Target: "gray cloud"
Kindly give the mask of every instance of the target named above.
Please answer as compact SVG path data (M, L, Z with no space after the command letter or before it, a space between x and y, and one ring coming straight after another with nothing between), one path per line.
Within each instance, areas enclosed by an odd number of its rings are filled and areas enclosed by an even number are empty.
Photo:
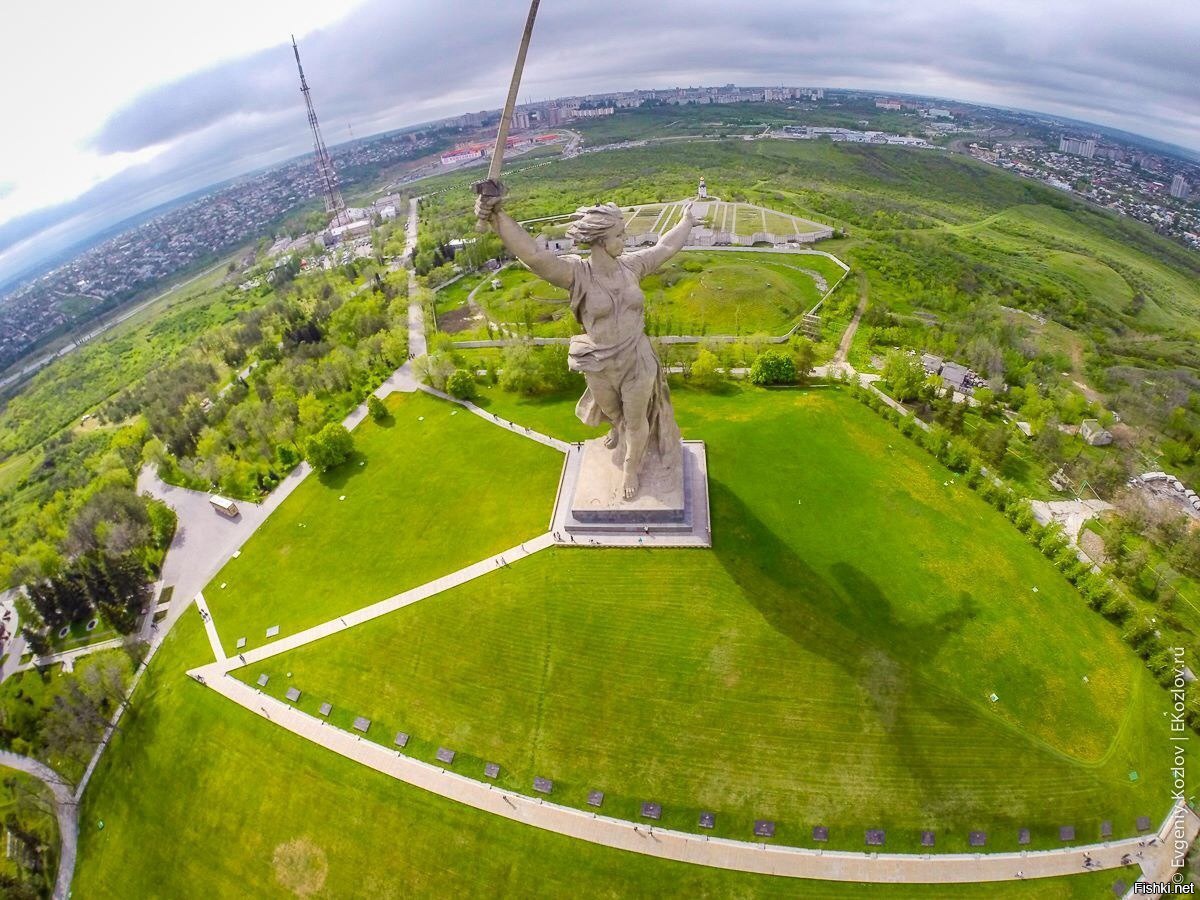
M570 93L702 83L795 84L929 94L1072 116L1200 149L1200 112L1194 100L1200 65L1193 43L1200 30L1200 4L1079 0L1050 3L937 0L903 5L874 0L852 0L816 7L775 0L749 4L702 0L614 1L603 5L550 1L542 4L521 97L544 98ZM103 154L165 145L154 163L111 179L75 201L0 226L0 251L37 232L55 235L58 244L188 191L306 151L308 139L284 18L279 45L152 90L110 116L91 142ZM524 0L398 5L374 0L347 18L304 39L301 54L328 140L336 145L352 122L356 136L501 103L527 4ZM0 253L0 269L11 269L12 259Z

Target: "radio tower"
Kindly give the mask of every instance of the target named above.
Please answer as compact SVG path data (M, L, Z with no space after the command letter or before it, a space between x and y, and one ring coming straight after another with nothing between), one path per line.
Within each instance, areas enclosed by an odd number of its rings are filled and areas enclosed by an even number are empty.
M324 198L325 210L331 217L330 226L346 225L348 221L345 204L338 187L336 172L322 137L318 120L305 77L294 36L292 36L292 43L299 73L301 88L306 107L308 120L312 133L318 174Z

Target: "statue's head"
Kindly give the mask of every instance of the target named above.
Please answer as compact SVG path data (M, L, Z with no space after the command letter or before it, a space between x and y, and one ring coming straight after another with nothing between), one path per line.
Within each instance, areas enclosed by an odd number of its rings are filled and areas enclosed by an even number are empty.
M578 208L576 214L579 218L568 227L567 235L580 244L588 245L594 250L601 249L612 257L619 256L624 248L624 217L620 208L611 202L605 204Z

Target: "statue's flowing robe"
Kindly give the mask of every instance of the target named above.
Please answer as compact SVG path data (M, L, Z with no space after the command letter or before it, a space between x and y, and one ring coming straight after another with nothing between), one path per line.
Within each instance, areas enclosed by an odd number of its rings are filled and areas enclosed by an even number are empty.
M667 469L678 465L681 457L681 435L674 416L665 372L645 331L644 320L644 297L637 285L647 265L637 252L617 257L616 262L626 270L630 284L625 291L613 292L594 277L590 259L572 259L573 276L570 292L571 309L577 321L586 328L583 312L585 305L598 303L611 304L620 323L620 338L612 345L598 344L593 336L585 333L571 338L568 365L570 369L584 374L588 381L601 378L621 396L627 383L649 381L652 385L647 415L649 428L647 450L656 454ZM589 385L576 407L576 415L584 424L594 427L612 421L597 402Z

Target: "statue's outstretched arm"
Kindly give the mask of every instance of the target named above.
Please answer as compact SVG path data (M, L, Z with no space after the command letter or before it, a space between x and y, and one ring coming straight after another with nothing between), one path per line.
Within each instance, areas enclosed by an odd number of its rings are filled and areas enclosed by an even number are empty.
M684 206L683 215L680 221L665 233L654 247L628 254L636 257L641 261L644 268L643 274L649 274L657 269L682 249L686 244L692 229L696 223L691 210L693 204L689 201Z
M498 235L507 250L524 263L532 272L553 285L569 290L573 280L573 271L571 264L561 259L552 252L538 249L534 240L514 219L500 209L495 202L489 203L482 196L477 203L477 213L486 219Z

